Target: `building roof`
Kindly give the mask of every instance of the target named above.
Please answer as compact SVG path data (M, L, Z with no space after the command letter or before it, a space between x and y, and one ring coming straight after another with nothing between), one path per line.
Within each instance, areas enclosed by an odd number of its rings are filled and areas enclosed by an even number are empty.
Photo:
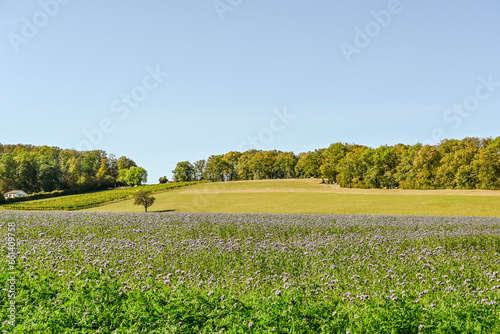
M27 193L22 190L15 190L8 192L3 195L16 194L22 193L26 194Z

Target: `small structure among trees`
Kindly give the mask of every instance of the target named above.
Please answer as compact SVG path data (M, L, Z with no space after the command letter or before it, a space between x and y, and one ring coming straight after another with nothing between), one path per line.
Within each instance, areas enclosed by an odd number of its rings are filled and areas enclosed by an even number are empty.
M15 190L5 193L4 196L6 198L11 198L24 197L28 195L27 193L22 190Z
M138 192L137 192L134 198L134 205L140 205L144 206L145 210L145 212L148 212L148 207L152 206L154 203L156 198L151 196L150 194L142 191Z

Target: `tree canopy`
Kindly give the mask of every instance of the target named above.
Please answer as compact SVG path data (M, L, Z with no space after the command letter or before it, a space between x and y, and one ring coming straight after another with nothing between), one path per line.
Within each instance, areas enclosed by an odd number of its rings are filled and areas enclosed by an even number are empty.
M87 151L79 151L68 149L64 150L58 147L23 145L0 145L0 191L6 192L18 189L23 190L28 193L42 192L50 192L56 190L68 190L87 191L107 188L126 184L118 180L119 175L122 170L137 166L134 161L124 156L118 158L101 150Z
M180 182L193 181L195 178L195 170L193 165L188 161L183 161L185 162L179 162L174 170L172 171L174 180L176 182Z
M142 184L147 182L147 173L145 169L140 167L129 167L131 168L119 170L119 174L118 181L125 182L127 185L132 186L137 186L142 185Z
M134 205L140 205L144 206L145 210L146 213L148 209L148 208L154 204L155 200L155 198L153 197L148 193L141 191L139 193L138 191L134 197Z
M301 178L321 178L328 183L337 183L342 187L370 188L431 189L500 189L500 137L494 139L488 138L465 138L461 140L446 139L435 145L423 145L419 143L412 145L399 144L392 146L385 145L377 148L337 142L326 148L296 154L292 152L253 150L242 152L231 152L220 155L212 155L206 160L199 160L193 165L188 161L178 163L174 173L174 181L203 180L218 181Z

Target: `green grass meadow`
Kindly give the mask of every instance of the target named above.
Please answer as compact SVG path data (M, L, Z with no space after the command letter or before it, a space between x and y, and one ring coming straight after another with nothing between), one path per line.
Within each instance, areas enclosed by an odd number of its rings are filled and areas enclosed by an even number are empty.
M279 181L252 181L202 184L182 189L178 189L168 192L156 194L156 202L148 211L155 212L206 212L229 213L281 213L340 214L376 214L399 215L431 215L454 216L500 216L500 196L463 195L459 193L442 195L429 194L425 191L420 191L421 195L405 194L405 190L396 191L378 190L367 193L336 193L328 192L328 185L323 185L317 180L281 180ZM142 212L143 208L134 206L132 199L107 205L100 206L84 211L111 212Z

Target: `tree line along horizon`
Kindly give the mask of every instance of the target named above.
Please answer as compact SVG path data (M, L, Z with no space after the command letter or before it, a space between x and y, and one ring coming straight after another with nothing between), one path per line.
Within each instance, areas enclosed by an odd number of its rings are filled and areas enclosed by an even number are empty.
M74 192L81 192L98 190L116 186L137 185L147 182L147 173L145 169L138 166L133 160L123 156L119 158L102 150L84 151L78 151L71 149L63 149L56 147L25 145L21 144L13 145L4 145L0 144L0 194L13 190L22 190L28 193L49 192L63 190L70 190Z
M461 140L445 139L435 145L424 145L420 143L413 145L398 144L393 146L384 145L377 148L337 142L328 147L298 154L274 150L267 151L253 149L243 152L232 151L221 155L213 155L205 160L199 160L192 164L188 161L179 162L173 172L174 181L207 181L218 182L244 180L282 179L303 178L319 178L330 184L336 183L345 188L430 189L485 189L496 190L500 189L500 138L486 138L468 137Z
M435 145L425 145L418 143L414 145L399 144L392 146L385 145L377 148L337 142L328 147L298 154L274 150L267 151L253 149L243 152L232 151L221 155L212 155L206 160L200 160L192 164L188 161L179 162L172 172L175 182L192 181L205 181L218 182L244 180L307 178L320 178L326 183L336 183L343 187L354 188L447 189L500 189L500 139L468 137L461 140L446 139ZM147 182L147 171L125 156L118 158L102 150L82 151L45 146L21 145L4 145L0 144L0 193L21 189L28 193L47 192L58 190L69 190L77 192L93 191L112 187L140 185ZM161 177L158 183L167 183L167 177Z

